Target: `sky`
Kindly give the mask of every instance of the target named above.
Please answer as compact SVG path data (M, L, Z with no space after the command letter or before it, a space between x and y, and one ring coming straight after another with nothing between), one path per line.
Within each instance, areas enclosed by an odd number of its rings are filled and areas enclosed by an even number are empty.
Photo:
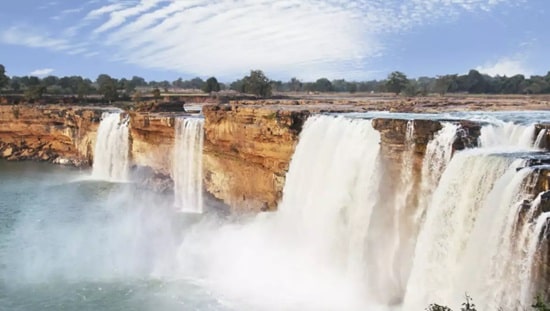
M0 13L0 61L10 76L80 75L93 79L103 72L119 78L137 75L149 80L169 80L216 76L222 81L231 81L244 76L252 69L262 69L269 78L287 81L293 76L308 82L321 78L355 80L383 79L392 71L399 70L411 77L463 74L473 68L491 75L538 74L545 75L550 69L550 0L258 0L35 0L4 1Z

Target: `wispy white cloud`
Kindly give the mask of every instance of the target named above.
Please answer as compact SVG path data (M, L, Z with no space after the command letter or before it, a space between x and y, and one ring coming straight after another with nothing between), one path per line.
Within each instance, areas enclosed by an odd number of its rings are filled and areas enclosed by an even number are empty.
M481 66L475 67L479 72L494 76L498 75L503 76L507 76L509 77L518 74L523 74L528 76L532 74L533 72L530 67L526 63L525 56L519 55L512 57L503 57L495 61L489 62Z
M0 32L0 42L5 43L3 44L20 45L35 48L45 48L58 51L62 51L69 50L72 45L68 40L51 37L28 27L20 27L14 26Z
M54 72L54 69L50 68L45 68L41 69L37 69L29 73L30 76L34 76L41 77L49 75Z
M59 4L59 2L57 1L48 1L50 2L46 2L41 5L37 7L37 9L42 10L48 9L52 7L58 6Z
M66 9L59 12L59 14L52 16L51 19L54 20L58 21L70 15L76 14L82 12L84 8L80 8Z
M124 8L125 7L125 3L114 3L106 5L105 5L91 11L87 14L86 19L95 19L100 17L106 14L108 14Z
M246 73L249 69L260 68L276 76L286 76L289 72L300 73L300 78L310 79L321 76L359 78L365 77L367 64L383 54L385 49L384 40L387 34L398 33L421 25L450 20L464 14L479 11L488 11L504 3L516 3L512 0L291 0L268 1L264 0L129 0L91 0L83 4L82 18L79 23L68 25L65 32L56 39L44 36L24 36L23 43L17 41L12 30L6 32L10 40L0 38L4 42L62 50L68 53L90 55L98 50L104 55L111 55L113 60L134 64L147 68L167 70L193 75L216 75L230 78ZM83 41L94 45L93 52L78 44Z
M68 39L55 37L35 29L28 27L20 27L14 26L0 32L0 43L23 46L34 48L43 48L54 51L59 51L64 52L70 55L74 55L86 53L88 50L88 42L72 42Z

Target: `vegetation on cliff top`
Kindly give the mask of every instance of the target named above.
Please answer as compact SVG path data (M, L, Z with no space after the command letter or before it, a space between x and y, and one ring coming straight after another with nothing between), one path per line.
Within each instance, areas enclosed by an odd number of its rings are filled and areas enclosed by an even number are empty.
M198 77L188 80L178 79L174 81L146 81L143 77L135 76L129 79L124 78L118 79L105 74L99 75L94 81L78 76L63 77L49 76L42 78L31 76L7 76L4 66L0 65L0 91L5 94L23 96L28 100L35 100L47 95L75 96L79 99L90 97L101 98L105 101L140 99L147 94L156 99L160 98L160 92L181 93L209 94L221 91L249 94L264 98L270 96L274 92L346 92L350 93L361 92L388 92L410 96L453 93L486 94L550 94L550 72L544 76L532 76L528 78L522 75L506 76L491 76L472 70L463 75L453 74L434 77L421 77L410 80L404 73L397 71L390 73L386 79L366 81L347 81L343 79L330 80L326 78L320 78L313 82L303 82L294 77L286 82L271 80L260 70L252 70L249 75L228 84L219 83L214 76L205 81Z

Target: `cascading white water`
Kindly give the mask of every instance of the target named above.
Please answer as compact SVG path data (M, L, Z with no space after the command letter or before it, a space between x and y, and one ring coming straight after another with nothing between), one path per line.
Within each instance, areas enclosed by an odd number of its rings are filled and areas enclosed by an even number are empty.
M542 129L537 136L536 141L535 139L534 147L539 148L544 148L546 143L545 144L544 139L547 135L547 129Z
M195 234L187 236L180 250L181 259L201 273L216 290L236 299L249 301L251 309L277 310L282 309L296 310L301 304L308 310L423 310L431 303L459 306L465 292L471 293L480 309L490 309L497 305L512 308L525 305L521 297L533 293L521 288L530 286L528 255L524 250L534 242L535 225L519 226L520 204L526 199L532 199L526 190L532 187L526 183L534 170L523 167L525 160L515 160L515 152L537 150L524 139L501 139L501 143L487 144L483 147L453 153L452 146L459 128L457 124L445 123L427 147L420 180L414 178L414 122L409 122L405 137L403 157L396 164L400 166L397 176L391 175L385 155L380 153L380 134L373 129L371 121L328 116L313 116L306 121L291 162L278 212L261 214L243 223L226 225L211 224L216 230L195 230ZM490 136L496 134L494 129L482 131L481 141L491 141ZM518 126L517 131L530 134L531 126ZM419 209L424 209L424 217L418 217Z
M523 257L521 261L523 263L521 272L520 287L521 294L520 301L522 306L528 306L533 303L533 298L538 294L534 288L532 278L535 269L534 264L535 258L542 241L539 239L546 228L548 219L550 219L550 212L543 212L536 218L532 218L536 212L538 212L540 207L542 192L531 204L528 213L525 217L528 222L531 218L534 220L524 225L520 237L520 241L525 243L520 244L523 248L519 250L522 251Z
M463 152L454 156L442 177L429 208L418 238L411 275L408 284L404 305L405 310L421 309L434 302L450 305L455 305L456 300L460 301L463 294L467 289L455 289L456 275L463 249L468 242L478 211L483 204L485 198L498 178L503 174L510 164L508 159L499 157L481 156L471 152Z
M239 301L247 301L251 306L244 310L295 310L299 309L316 310L359 310L369 299L369 293L365 294L367 269L364 263L368 250L368 230L372 209L377 201L381 173L379 163L380 133L372 128L370 120L354 120L342 117L314 116L306 121L289 168L281 202L277 213L262 213L245 223L234 225L213 224L214 230L195 230L196 234L188 235L180 250L183 266L192 266L193 273L201 272L215 290Z
M535 125L524 125L511 122L495 121L497 123L488 125L482 127L481 131L481 135L479 139L481 148L495 148L501 151L508 149L514 149L516 150L521 149L528 150L539 146L534 146Z
M201 118L177 118L175 122L175 143L172 168L172 176L174 183L175 204L184 211L191 212L201 213L203 209L202 178L202 158L203 136L203 126L204 120Z
M126 181L128 177L129 165L129 139L128 118L123 118L121 113L104 112L98 129L94 153L92 177L98 179L112 181Z
M372 209L377 200L379 180L379 133L373 129L370 120L353 120L341 117L316 116L307 120L291 163L283 193L283 199L279 207L279 217L281 221L294 223L299 230L299 234L314 251L333 258L336 249L340 249L340 254L350 253L350 257L344 256L352 270L361 275L361 260L365 253L365 239Z
M481 309L515 309L519 307L525 307L520 300L520 295L513 295L521 290L516 286L524 280L524 268L526 257L520 255L530 231L526 230L519 233L513 231L519 220L519 204L529 197L526 181L532 170L522 168L525 162L500 153L513 151L536 151L533 141L534 126L527 126L508 123L482 126L480 141L481 148L460 152L453 157L441 178L426 213L426 218L421 227L414 256L413 267L407 287L403 309L408 310L421 309L434 302L451 306L459 306L465 292L476 298L476 305Z
M314 297L323 297L322 304L308 304L322 309L341 308L345 309L422 310L434 302L457 307L466 291L473 296L479 306L490 308L499 303L507 307L520 306L520 294L503 297L517 283L525 280L525 261L513 263L524 243L516 243L517 234L513 229L518 219L519 203L528 198L526 181L533 170L523 168L524 162L506 154L499 154L496 143L488 147L456 152L451 160L452 146L459 126L446 122L427 147L419 186L414 187L412 154L414 147L414 123L410 121L404 143L406 148L401 159L398 180L385 179L384 158L380 156L380 135L372 126L371 121L327 116L313 116L306 122L291 162L278 212L274 214L263 214L242 225L221 227L219 233L205 237L194 235L188 238L182 249L183 253L199 253L198 258L217 258L205 272L211 282L241 299L249 294L261 301L269 301L280 308L297 305ZM507 141L502 151L535 150L521 139ZM486 135L495 135L493 131L482 131L481 141L490 141ZM420 189L418 202L408 199L415 190ZM425 208L425 217L415 218L416 209ZM531 239L533 230L526 230L524 235L526 240ZM520 125L518 130L529 133L529 127Z
M442 128L427 145L422 165L419 201L419 205L414 217L416 222L420 223L422 220L431 198L432 194L440 180L441 176L452 157L452 145L456 137L459 126L453 123L445 122L442 124Z

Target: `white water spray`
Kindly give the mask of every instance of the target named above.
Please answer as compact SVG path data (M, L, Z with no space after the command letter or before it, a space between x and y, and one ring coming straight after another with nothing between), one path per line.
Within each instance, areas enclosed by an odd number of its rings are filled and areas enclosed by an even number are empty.
M465 292L476 298L476 305L481 309L514 309L524 306L518 296L511 293L520 291L515 286L523 280L523 267L526 259L521 252L526 240L532 232L528 229L518 233L514 229L519 220L519 206L526 199L530 198L527 189L526 181L531 173L530 169L521 169L525 164L524 160L515 160L505 152L526 151L536 151L533 141L535 127L502 122L502 124L483 126L479 140L481 147L456 153L441 178L426 211L426 218L421 228L414 257L413 267L409 280L403 308L409 310L424 308L431 303L453 306L459 306Z
M451 159L453 153L452 146L455 140L459 126L452 123L444 122L442 124L442 128L427 145L422 165L419 204L417 211L414 218L418 225L420 225L430 202L433 192L436 188L442 175Z
M111 181L126 181L128 177L129 163L129 139L128 118L122 118L121 113L114 113L104 112L98 129L94 153L92 178Z
M249 310L295 310L299 309L316 310L360 310L370 298L365 290L367 270L364 263L368 250L368 231L372 209L377 200L380 173L379 160L379 149L380 135L372 126L370 120L353 120L342 117L314 116L306 121L289 168L281 202L277 213L262 213L244 224L224 225L214 224L216 229L207 234L202 230L186 238L181 250L181 258L185 261L195 257L193 267L203 267L205 278L212 287L235 300L246 301L250 304ZM195 272L202 269L194 268Z
M204 120L200 118L177 118L175 122L175 144L173 158L173 163L172 176L174 183L175 204L183 210L189 212L201 213L203 209L202 178L202 159L203 135L203 126Z
M537 146L534 145L535 125L524 125L511 122L501 122L481 127L481 135L479 139L481 148L495 148L501 150L530 150Z
M524 254L522 270L522 278L520 279L521 301L521 305L528 306L533 303L533 298L538 294L534 285L533 279L535 268L535 259L542 241L540 239L543 233L543 230L547 229L548 220L550 219L550 212L542 212L537 218L533 218L534 214L540 211L540 204L542 199L541 194L531 203L528 214L525 218L526 219L522 236L524 243L527 247L522 249Z

